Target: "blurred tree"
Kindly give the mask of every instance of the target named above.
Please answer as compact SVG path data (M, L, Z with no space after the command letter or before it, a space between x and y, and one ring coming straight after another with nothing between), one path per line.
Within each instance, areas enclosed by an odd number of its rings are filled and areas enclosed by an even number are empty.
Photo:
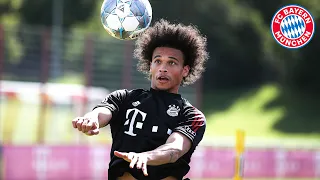
M52 22L53 8L52 8L54 0L24 0L21 6L20 11L20 15L24 23L35 25L40 25L51 26ZM88 20L91 16L96 6L98 1L94 0L81 0L73 1L63 0L63 25L66 29L76 23L82 23Z
M7 17L2 15L5 15L10 14L16 11L21 4L21 1L24 1L22 0L0 0L0 17Z
M208 39L208 48L211 57L207 64L207 68L204 79L206 87L203 89L222 88L235 88L252 86L270 81L276 81L286 86L298 87L310 89L319 87L320 74L317 73L320 61L317 61L316 53L319 42L317 33L318 29L310 43L306 46L297 50L289 50L278 45L273 38L270 29L270 23L273 16L276 11L283 6L289 4L300 4L309 10L312 14L315 20L319 22L320 6L317 6L318 0L285 0L275 1L253 0L203 0L200 2L192 0L150 0L153 10L153 22L161 18L165 18L174 22L191 23L197 26ZM88 32L93 33L97 33L98 37L108 37L106 41L114 40L105 32L101 25L99 13L102 1L90 0L68 1L64 0L63 17L64 15L63 25L65 29L71 29L71 36L84 37ZM52 6L53 0L0 0L0 9L3 9L2 13L6 14L10 12L18 15L26 28L25 24L52 26ZM78 41L70 38L66 43L66 52L65 56L78 58L68 58L70 65L78 62L83 55L83 51L80 47ZM99 66L111 63L112 59L110 55L107 51L99 51L100 56L97 60ZM122 47L117 50L122 51Z
M10 2L8 1L1 0L0 3L0 16L1 16L6 13L10 12L12 9L10 5Z
M205 0L200 3L198 3L194 6L197 10L197 17L199 17L197 23L201 28L203 33L207 35L211 57L207 65L207 70L205 74L205 84L212 87L207 87L204 89L221 88L238 88L251 86L259 84L268 80L274 80L276 75L272 68L272 63L268 59L270 56L266 48L267 42L264 31L260 30L263 23L256 12L245 6L237 3L237 1L215 1Z
M307 45L302 48L295 50L291 50L281 47L274 41L273 53L280 63L283 64L282 71L282 79L285 81L281 82L291 87L297 88L300 90L320 92L320 74L317 72L319 71L317 67L320 67L320 62L317 57L316 53L319 46L319 31L316 27L314 35L315 34L311 41ZM297 4L302 6L308 10L312 15L317 26L319 20L320 10L320 6L318 6L319 0L282 0L278 1L248 0L238 0L242 2L245 2L260 12L266 25L269 25L275 12L282 7L289 4Z
M33 26L56 27L56 28L49 30L52 32L50 40L51 44L51 57L50 62L54 69L52 69L51 76L54 78L58 78L63 75L63 71L61 65L63 63L64 59L63 60L64 54L68 51L64 51L66 43L64 42L68 40L63 38L74 24L81 23L88 21L95 9L97 1L93 0L82 0L74 1L60 0L59 2L56 0L23 0L21 5L19 9L19 15L21 20L19 26L24 28L18 28L21 29L25 29L29 26ZM23 66L24 67L28 65L28 61L22 61L27 58L28 58L27 54L34 54L35 57L39 57L32 60L35 62L40 62L41 51L37 52L32 51L30 48L26 48L26 46L30 45L30 41L25 40L20 42L24 48L24 56L21 58L22 60L19 66ZM34 45L41 44L43 40L42 37L35 34L30 34L29 37L35 36L32 40ZM42 34L41 30L39 34ZM80 48L79 51L83 51ZM76 66L78 64L73 64Z
M319 28L316 28L316 31L313 38L310 43L304 47L300 50L299 51L299 56L295 57L295 58L299 59L296 65L292 67L292 76L293 86L301 91L302 90L310 92L310 91L318 93L320 92L320 74L319 72L320 62L316 52L319 50L320 44L320 37L319 39L320 32ZM290 61L290 59L287 60Z

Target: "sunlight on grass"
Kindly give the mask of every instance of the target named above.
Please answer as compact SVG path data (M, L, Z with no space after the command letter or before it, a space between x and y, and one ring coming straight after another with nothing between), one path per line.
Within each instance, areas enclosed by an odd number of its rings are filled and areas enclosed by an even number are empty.
M276 86L268 85L262 87L256 92L253 94L250 92L236 100L231 106L224 110L219 112L215 112L210 115L207 115L208 123L208 129L210 129L207 135L234 135L234 133L238 128L245 130L247 135L252 136L263 136L267 134L277 133L272 131L272 125L278 120L285 114L285 108L281 107L274 108L274 109L265 111L263 107L270 102L275 99L279 95L280 91Z

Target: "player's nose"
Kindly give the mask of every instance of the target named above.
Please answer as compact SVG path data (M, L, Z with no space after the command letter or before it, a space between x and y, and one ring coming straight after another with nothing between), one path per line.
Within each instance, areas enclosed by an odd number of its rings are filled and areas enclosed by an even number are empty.
M159 69L159 72L167 72L167 70L165 69Z
M167 69L166 65L161 65L159 69L159 72L167 72Z

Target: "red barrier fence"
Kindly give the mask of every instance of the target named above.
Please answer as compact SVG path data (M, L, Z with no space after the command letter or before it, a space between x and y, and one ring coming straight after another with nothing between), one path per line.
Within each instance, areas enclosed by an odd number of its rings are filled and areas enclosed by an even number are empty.
M106 179L109 159L110 146L99 146L3 146L4 175L4 179L66 179L70 180L81 179ZM245 152L244 173L244 177L251 178L320 178L320 150L295 150L273 149L250 149ZM191 178L232 178L234 171L234 154L232 149L212 148L199 147L193 157L191 165L191 170L187 176Z

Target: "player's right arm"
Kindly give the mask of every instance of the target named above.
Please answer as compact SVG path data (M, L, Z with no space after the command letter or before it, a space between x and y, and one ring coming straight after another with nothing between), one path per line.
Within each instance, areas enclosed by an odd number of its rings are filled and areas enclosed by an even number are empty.
M105 127L110 121L112 118L112 114L110 110L106 108L102 107L97 107L99 108L96 108L92 111L87 113L83 116L82 117L78 117L72 120L72 124L74 128L76 128L80 131L88 135L95 135L99 134L99 128Z
M121 108L123 103L127 96L129 92L130 91L124 90L118 90L111 93L100 103L91 111L85 114L84 116L73 119L72 123L74 128L76 128L80 131L88 135L95 135L99 134L99 128L101 128L107 126L117 115Z

